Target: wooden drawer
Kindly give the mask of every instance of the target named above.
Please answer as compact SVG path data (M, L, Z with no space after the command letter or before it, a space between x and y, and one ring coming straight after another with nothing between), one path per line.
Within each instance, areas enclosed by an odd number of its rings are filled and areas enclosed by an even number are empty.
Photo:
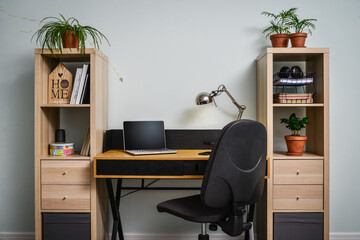
M274 160L274 184L323 184L323 160Z
M323 209L323 185L274 185L273 200L273 205L274 209L317 209Z
M90 161L69 161L47 160L41 160L41 183L44 184L90 184Z
M47 210L58 210L75 209L79 209L86 210L90 209L90 185L42 185L42 198L41 196L42 209Z

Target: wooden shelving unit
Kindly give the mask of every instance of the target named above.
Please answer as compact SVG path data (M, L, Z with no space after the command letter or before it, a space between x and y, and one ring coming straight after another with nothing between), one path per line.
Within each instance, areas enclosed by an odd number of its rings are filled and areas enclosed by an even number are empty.
M275 223L274 222L275 214L282 213L318 213L323 214L323 240L329 240L329 48L266 48L257 58L257 119L266 126L268 137L268 150L270 173L270 178L266 180L264 194L258 205L257 218L258 240L277 240L274 234ZM303 71L310 72L315 72L314 81L316 92L313 103L300 104L280 103L273 103L273 76L282 65L289 66L300 65L304 67ZM278 134L280 119L283 115L296 111L309 118L311 125L307 125L306 132L308 139L303 156L297 157L288 157L280 146L286 146L285 140Z
M35 105L34 110L35 124L34 128L35 142L35 240L42 240L42 213L89 213L91 220L91 240L98 240L108 239L108 203L105 184L101 179L97 181L92 177L94 156L102 152L103 148L103 135L107 127L107 104L108 58L97 49L86 49L85 54L80 54L78 49L64 49L62 54L58 51L52 53L47 49L35 49ZM60 62L81 68L84 62L90 63L90 104L48 104L48 77L51 72ZM67 119L76 118L71 114L84 114L83 118L88 120L85 127L90 129L90 156L73 155L66 157L59 157L49 156L49 144L55 141L55 130L62 126L62 118L66 113ZM77 150L82 147L78 145ZM66 140L71 142L71 138Z

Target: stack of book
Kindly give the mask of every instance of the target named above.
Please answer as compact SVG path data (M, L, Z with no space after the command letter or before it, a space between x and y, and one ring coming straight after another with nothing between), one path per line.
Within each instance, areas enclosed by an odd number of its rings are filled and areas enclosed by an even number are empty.
M73 90L71 96L70 104L88 104L90 103L89 98L90 100L90 89L89 64L84 64L82 68L77 68L73 85Z
M313 103L313 100L312 93L277 93L279 94L274 94L274 103Z

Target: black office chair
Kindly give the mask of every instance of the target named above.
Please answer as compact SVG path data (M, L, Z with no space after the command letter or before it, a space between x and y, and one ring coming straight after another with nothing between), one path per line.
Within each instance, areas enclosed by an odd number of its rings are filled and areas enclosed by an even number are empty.
M239 236L246 230L246 238L254 239L253 224L254 205L260 198L263 192L266 163L267 137L265 127L258 122L250 120L237 120L226 125L221 132L213 149L204 174L200 195L196 195L187 197L169 200L158 204L157 208L159 212L166 212L189 221L202 223L201 232L198 238L200 240L208 240L209 236L206 232L206 223L210 223L210 230L216 230L219 225L222 231L231 236ZM243 221L245 215L248 220Z

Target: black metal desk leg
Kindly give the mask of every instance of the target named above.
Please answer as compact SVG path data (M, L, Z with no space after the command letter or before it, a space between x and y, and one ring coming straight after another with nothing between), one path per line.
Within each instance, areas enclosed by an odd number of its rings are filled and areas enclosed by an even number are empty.
M124 240L124 238L122 228L120 215L119 211L120 201L121 191L122 179L117 179L117 181L116 198L115 198L111 179L107 178L106 181L109 197L112 213L114 221L113 222L113 227L111 240L116 240L116 236L118 232L120 240Z

